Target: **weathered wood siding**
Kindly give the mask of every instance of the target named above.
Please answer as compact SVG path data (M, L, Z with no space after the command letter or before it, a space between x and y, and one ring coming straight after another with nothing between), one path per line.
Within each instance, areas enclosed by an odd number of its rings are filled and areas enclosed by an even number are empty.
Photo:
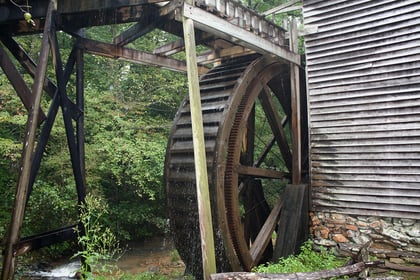
M312 198L312 203L314 211L327 211L359 215L385 216L420 219L420 1L360 0L347 1L339 0L306 0L303 7L304 15L308 86L308 106L310 133Z

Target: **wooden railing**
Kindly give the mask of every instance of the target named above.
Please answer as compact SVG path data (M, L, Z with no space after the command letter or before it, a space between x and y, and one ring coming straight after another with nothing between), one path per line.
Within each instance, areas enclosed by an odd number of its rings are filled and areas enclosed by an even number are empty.
M269 40L277 45L284 45L285 29L284 29L257 12L244 6L239 1L233 0L195 0L196 6L204 9L223 18L228 21L257 35L268 40Z

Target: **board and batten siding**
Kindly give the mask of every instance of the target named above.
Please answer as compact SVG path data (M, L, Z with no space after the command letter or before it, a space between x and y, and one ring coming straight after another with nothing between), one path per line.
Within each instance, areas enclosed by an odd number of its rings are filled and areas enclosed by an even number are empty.
M303 2L307 72L309 129L310 133L310 160L312 195L312 207L314 211L325 211L359 215L420 219L420 1L358 0L349 1L337 0L309 0Z

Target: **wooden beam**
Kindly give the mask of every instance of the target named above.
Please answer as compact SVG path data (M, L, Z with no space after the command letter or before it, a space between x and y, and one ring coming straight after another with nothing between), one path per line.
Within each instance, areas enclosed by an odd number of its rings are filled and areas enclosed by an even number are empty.
M19 256L31 251L46 247L56 243L68 240L73 240L78 236L74 230L77 225L72 225L66 227L51 231L36 235L24 238L17 244L16 249L16 255Z
M120 47L116 45L92 40L81 38L78 44L78 47L84 49L87 53L99 55L112 58L117 58L122 60L150 66L156 66L180 72L187 72L187 66L185 62L178 60L149 53L133 49ZM205 74L209 69L199 65L198 70L200 75Z
M2 42L19 62L24 69L33 77L35 76L37 65L29 55L15 39L9 36L1 36L0 38ZM47 76L44 81L44 90L52 99L56 90L56 86Z
M203 274L204 279L209 279L211 274L216 273L216 267L214 241L211 210L209 190L207 169L205 148L203 122L201 107L200 90L199 86L198 71L196 59L196 47L193 20L183 16L183 24L185 47L188 71L187 72L189 84L189 97L191 114L193 138L194 157L197 195L202 252Z
M301 106L300 97L300 84L299 69L298 65L290 64L291 72L291 92L292 132L292 184L300 184L301 182L301 119L300 104ZM290 49L297 53L298 51L298 35L297 22L295 19L291 22L290 31Z
M167 56L183 51L185 48L184 39L180 38L180 39L174 41L159 47L154 50L153 53L154 54L160 55Z
M304 280L325 279L358 273L369 267L377 267L383 263L383 261L376 261L374 262L362 262L329 270L324 270L312 272L285 273L277 274L262 273L240 272L234 272L222 273L211 275L212 280L274 280Z
M264 12L262 14L263 16L267 16L273 14L279 13L285 11L285 9L290 7L302 1L300 0L294 0L287 2ZM299 6L299 10L300 9L303 7Z
M241 46L234 46L229 48L225 49L216 50L205 52L199 55L197 59L198 64L199 63L210 63L214 61L222 58L240 56L240 55L249 54L255 53L255 52L251 50Z
M146 21L143 17L141 19L140 17L140 22L138 22L133 26L132 26L113 39L113 43L117 45L118 47L122 47L134 41L140 37L150 32L156 28L157 20L150 22Z
M149 4L165 2L168 0L117 0L119 1L111 0L95 0L83 1L65 0L59 1L58 10L61 13L74 13L94 10L107 9L112 9L124 7L128 7Z
M197 7L184 3L183 11L185 16L193 20L194 20L196 27L202 30L215 35L232 42L264 54L271 54L293 63L299 65L301 61L300 56L287 49L257 35L239 26L233 24L227 21L226 20Z
M19 72L14 65L4 49L0 45L0 66L15 90L28 112L30 112L31 108L33 104L33 97L30 90L22 77ZM44 113L41 108L39 108L40 112L39 113L39 122L42 122L46 117Z
M12 217L7 236L5 247L5 252L3 261L2 280L6 280L13 279L16 257L15 247L19 241L24 214L26 206L26 200L28 189L32 158L34 148L40 109L43 86L47 68L49 51L50 51L49 37L50 29L54 21L53 16L57 6L56 1L51 0L48 7L48 11L46 15L46 22L40 51L38 67L34 82L32 89L33 99L33 104L28 116L26 131L22 154L22 160L13 208Z

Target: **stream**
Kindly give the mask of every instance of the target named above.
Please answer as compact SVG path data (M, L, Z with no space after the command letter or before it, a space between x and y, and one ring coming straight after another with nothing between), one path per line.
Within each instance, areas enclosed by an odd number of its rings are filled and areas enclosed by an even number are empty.
M154 272L166 275L174 275L172 274L182 275L185 267L176 252L172 243L164 238L154 238L141 242L130 242L123 246L124 252L121 258L117 261L117 265L121 273L132 274L139 274L145 272ZM30 271L24 271L19 279L75 279L75 274L80 268L80 262L77 260L62 259L45 267Z

